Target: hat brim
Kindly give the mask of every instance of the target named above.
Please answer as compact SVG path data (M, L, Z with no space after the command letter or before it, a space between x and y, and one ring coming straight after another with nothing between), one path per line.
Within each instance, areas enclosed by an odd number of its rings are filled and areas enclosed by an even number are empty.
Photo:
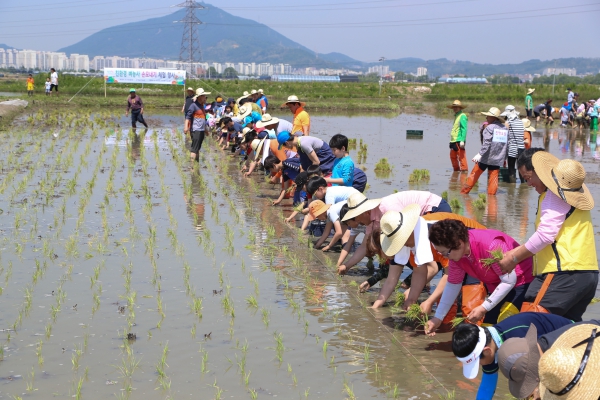
M321 215L327 211L331 206L330 204L325 204L325 206L320 209L317 213L312 214L312 216L316 218L317 217Z
M248 107L244 113L240 113L239 116L242 118L244 118L248 116L252 113L252 108L250 107Z
M257 128L262 128L267 126L272 125L279 123L279 119L277 118L272 118L272 120L267 122L263 122L262 120L257 122L256 125Z
M445 106L450 109L452 109L456 107L463 109L467 108L466 106L460 105L456 105L453 104Z
M520 382L509 379L509 390L512 395L518 398L526 398L530 396L538 385L539 381L538 366L540 358L540 354L537 343L537 329L534 324L531 324L524 339L526 341L528 348L527 370L525 378Z
M401 210L403 223L399 230L389 237L383 233L380 237L382 250L386 256L393 256L399 252L406 243L408 239L413 232L419 220L421 208L418 204L412 204Z
M527 95L531 94L536 91L534 90L536 89L531 89L533 90L528 90Z
M262 138L256 147L257 148L252 150L255 152L255 156L254 161L257 161L260 157L260 151L266 139L267 138Z
M305 107L307 103L303 102L289 101L284 103L281 106L281 108L283 108L287 107L288 104L293 103L298 103L302 106L300 107Z
M375 208L380 204L382 199L371 199L373 200L368 200L355 209L352 209L347 212L342 220L342 222L352 219L361 214L367 211L369 211Z
M532 164L537 175L544 185L553 193L560 198L557 185L552 176L552 169L556 167L560 161L558 158L546 151L541 151L534 154L532 158ZM563 191L568 204L580 210L587 211L594 208L594 200L588 188L584 183L581 190L577 192Z
M495 118L499 119L501 115L502 114L498 115L499 116L493 114L489 112L482 112L479 114L486 116L494 117Z

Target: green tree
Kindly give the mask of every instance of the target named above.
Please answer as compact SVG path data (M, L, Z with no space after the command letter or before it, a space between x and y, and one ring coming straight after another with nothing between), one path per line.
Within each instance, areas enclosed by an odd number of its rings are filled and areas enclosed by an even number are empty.
M206 77L214 78L218 78L221 77L221 73L220 75L215 68L211 66L206 72Z
M222 77L228 79L234 79L238 78L238 72L233 68L231 67L227 67L223 72Z

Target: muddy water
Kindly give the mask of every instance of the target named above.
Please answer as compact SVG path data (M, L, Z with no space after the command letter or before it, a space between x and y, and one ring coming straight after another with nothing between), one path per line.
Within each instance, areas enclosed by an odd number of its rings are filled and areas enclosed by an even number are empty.
M334 259L308 248L306 237L280 222L290 207L267 207L269 195L275 193L259 178L241 179L235 162L206 143L199 173L190 172L177 115L147 116L155 129L133 135L119 126L92 131L86 128L43 129L21 127L9 133L2 144L0 202L2 225L0 338L3 350L0 365L0 396L40 398L78 396L85 399L117 398L378 398L427 399L455 391L457 398L473 398L477 382L464 379L448 345L449 333L426 339L419 330L403 325L401 315L388 308L376 311L364 308L376 297L375 291L358 296L354 282L362 282L366 269L341 279L332 272ZM500 192L484 211L477 211L458 193L461 177L450 174L446 141L450 121L425 116L403 115L394 118L313 116L314 134L325 139L340 132L368 143L366 167L372 198L408 188L448 192L463 203L463 212L522 240L530 234L537 196L530 188L501 185ZM585 139L559 148L560 131L547 142L552 153L582 158L588 174L598 171ZM408 173L415 167L430 169L431 182L414 187L407 184ZM387 157L395 166L391 176L376 178L372 169L380 157ZM404 129L425 129L424 139L418 141L405 139ZM475 139L467 143L468 155L477 152ZM497 395L504 398L507 386L501 383ZM534 145L543 144L543 136L534 136ZM48 140L42 141L33 132L44 132ZM128 124L124 118L114 119L122 127Z

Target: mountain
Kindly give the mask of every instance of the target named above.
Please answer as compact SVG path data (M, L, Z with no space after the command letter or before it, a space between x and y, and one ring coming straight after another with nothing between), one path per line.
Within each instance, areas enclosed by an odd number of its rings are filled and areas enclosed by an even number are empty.
M291 40L265 25L252 20L235 16L207 3L201 3L208 9L197 11L197 17L206 24L198 26L203 61L229 62L286 63L296 66L336 67L335 61L328 61L339 56L334 56L322 58L307 48ZM172 14L157 18L106 28L88 37L77 43L59 50L68 54L73 53L86 54L92 57L97 55L131 57L145 57L178 60L184 24L173 22L185 18L185 10L183 9Z
M13 47L9 46L5 44L1 44L0 42L0 48L7 49L16 49Z

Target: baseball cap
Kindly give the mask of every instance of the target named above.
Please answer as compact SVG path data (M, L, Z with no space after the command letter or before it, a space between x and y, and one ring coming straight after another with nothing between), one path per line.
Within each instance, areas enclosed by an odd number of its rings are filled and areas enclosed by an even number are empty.
M281 149L283 144L289 140L292 137L289 131L283 131L277 135L277 140L279 144L278 148L279 150Z
M479 363L480 357L485 346L487 341L485 332L483 328L479 327L479 338L477 343L474 349L470 354L465 357L456 357L463 365L463 373L466 378L470 379L474 379L477 377L479 370Z
M499 368L502 373L509 381L509 391L514 397L521 398L526 398L531 395L539 383L538 363L541 358L537 343L537 328L532 323L524 338L511 338L505 341L500 348L497 353Z

